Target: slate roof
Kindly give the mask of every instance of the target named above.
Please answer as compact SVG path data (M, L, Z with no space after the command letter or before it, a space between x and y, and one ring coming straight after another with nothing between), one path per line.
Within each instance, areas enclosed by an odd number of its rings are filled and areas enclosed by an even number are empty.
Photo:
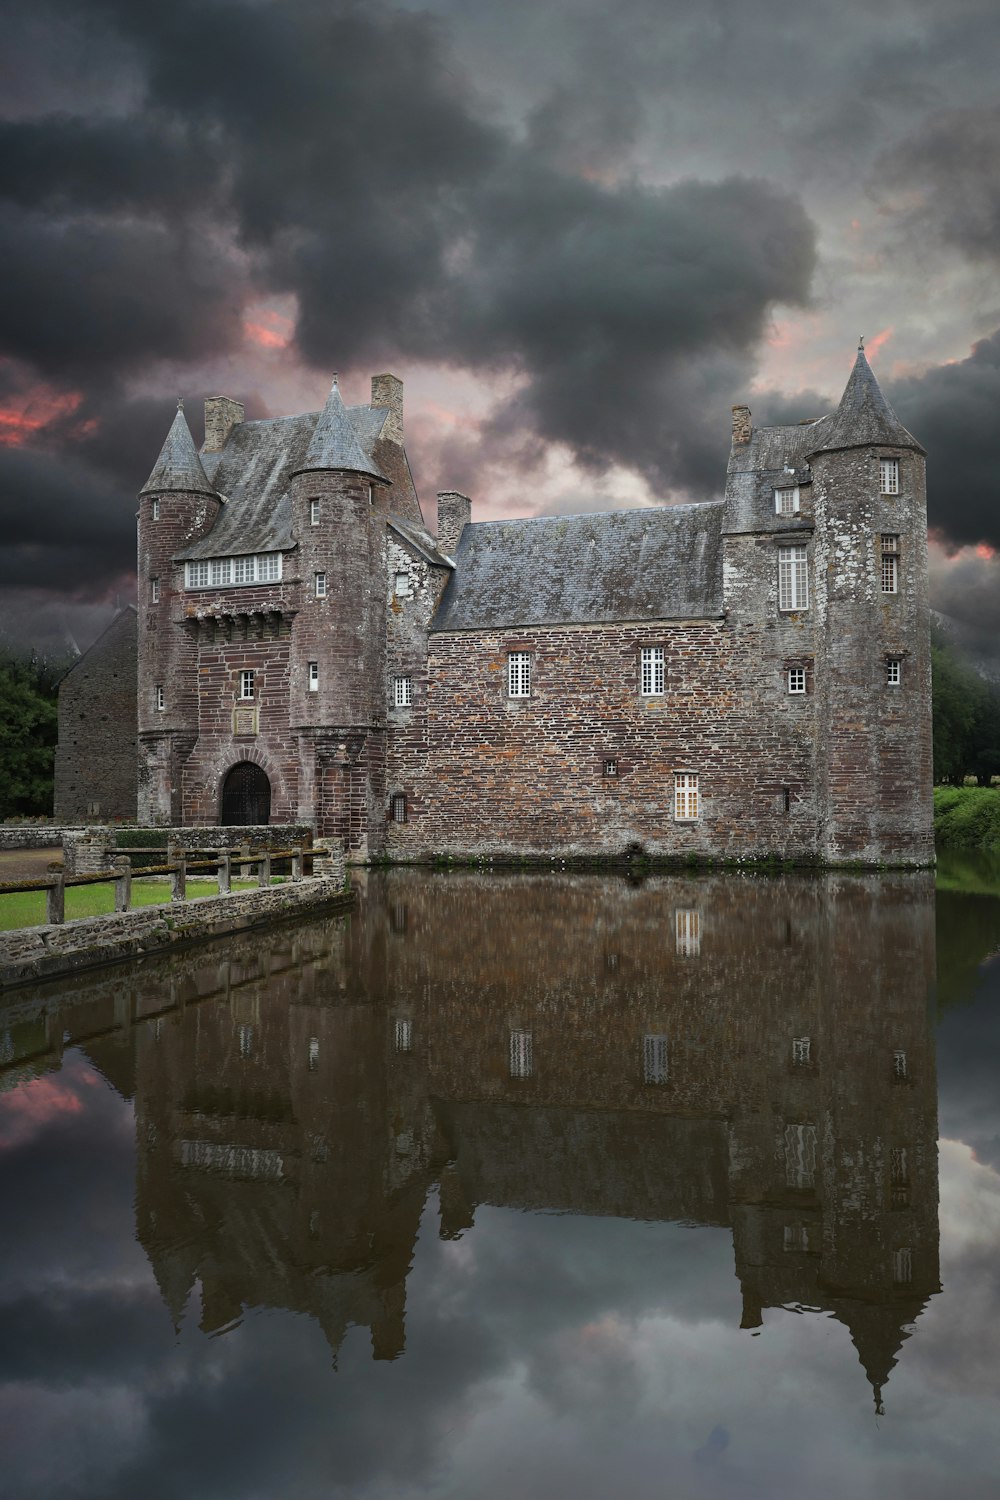
M812 423L791 426L753 427L750 443L733 447L730 457L726 489L727 512L726 529L728 533L794 530L797 522L791 517L775 515L774 489L807 484L812 480L807 456L816 450L817 438L830 428L834 418L828 415Z
M387 519L390 527L404 541L427 561L434 565L454 569L454 564L451 559L439 550L436 540L422 526L418 526L403 518L390 514Z
M836 414L820 433L812 432L821 440L810 448L811 453L828 452L867 446L885 445L892 447L909 448L921 453L925 451L898 419L884 396L870 367L863 349L859 349L855 363Z
M292 475L308 467L307 454L322 413L312 412L294 416L241 422L233 427L222 451L201 454L202 470L226 501L212 531L177 554L179 559L232 555L294 548L289 488ZM389 410L364 406L343 408L364 457L363 473L380 474L391 481L390 500L393 512L422 530L423 520L405 452L399 444L381 436Z
M181 406L178 403L178 408L156 463L149 477L139 493L187 492L212 495L216 493L208 479L196 449Z
M345 408L335 375L325 406L318 417L299 471L350 471L368 475L377 480L384 479L369 453L363 449L358 433Z
M521 626L679 618L718 618L722 615L721 536L723 501L702 504L469 524L464 528L455 557L456 564L431 625L432 632Z

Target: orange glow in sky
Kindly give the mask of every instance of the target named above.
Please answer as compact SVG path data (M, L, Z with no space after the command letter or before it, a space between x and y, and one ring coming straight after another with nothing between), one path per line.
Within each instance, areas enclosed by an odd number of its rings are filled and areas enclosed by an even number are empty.
M56 420L69 416L78 408L83 398L80 392L58 392L43 386L36 386L19 395L8 398L6 404L0 407L0 447L17 447L28 443L33 436Z

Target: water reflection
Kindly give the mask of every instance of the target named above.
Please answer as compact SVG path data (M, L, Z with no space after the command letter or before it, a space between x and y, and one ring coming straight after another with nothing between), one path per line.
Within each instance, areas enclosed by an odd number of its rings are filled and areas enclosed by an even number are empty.
M365 880L354 917L167 961L148 973L89 980L70 997L26 998L7 1031L7 1060L22 1078L57 1065L62 1047L78 1041L122 1094L135 1096L137 1154L136 1231L176 1325L199 1288L201 1329L212 1334L231 1327L248 1307L304 1312L321 1326L335 1358L348 1327L369 1328L374 1358L393 1359L404 1353L406 1288L422 1213L436 1186L444 1240L469 1232L481 1205L725 1226L731 1233L745 1329L757 1330L770 1307L823 1311L847 1326L877 1403L913 1322L939 1286L936 1085L928 998L935 967L934 889L928 877L620 880L390 871Z

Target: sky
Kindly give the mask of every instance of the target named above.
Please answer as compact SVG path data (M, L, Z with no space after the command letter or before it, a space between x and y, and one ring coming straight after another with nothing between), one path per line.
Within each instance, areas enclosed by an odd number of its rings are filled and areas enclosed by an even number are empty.
M255 417L318 409L336 369L348 401L367 401L370 374L389 369L405 380L407 447L429 522L439 488L470 493L476 519L717 498L723 486L733 403L747 401L759 423L820 415L840 399L861 333L880 383L903 421L927 449L934 603L961 619L987 648L1000 629L1000 512L993 432L1000 401L1000 95L996 83L1000 14L993 0L844 0L833 13L785 0L674 0L345 3L334 0L183 0L160 6L111 0L0 0L0 501L8 542L0 554L0 635L57 650L69 634L84 646L134 592L135 501L182 396L198 441L204 395L231 394Z

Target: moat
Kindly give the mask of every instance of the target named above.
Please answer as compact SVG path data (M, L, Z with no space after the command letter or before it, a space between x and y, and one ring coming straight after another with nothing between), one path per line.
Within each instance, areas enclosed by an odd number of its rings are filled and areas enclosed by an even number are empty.
M0 1131L3 1490L8 1499L281 1500L445 1500L781 1497L994 1497L1000 1460L1000 896L967 893L976 881L945 866L935 875L699 876L382 871L359 875L356 910L17 995L0 1014Z

